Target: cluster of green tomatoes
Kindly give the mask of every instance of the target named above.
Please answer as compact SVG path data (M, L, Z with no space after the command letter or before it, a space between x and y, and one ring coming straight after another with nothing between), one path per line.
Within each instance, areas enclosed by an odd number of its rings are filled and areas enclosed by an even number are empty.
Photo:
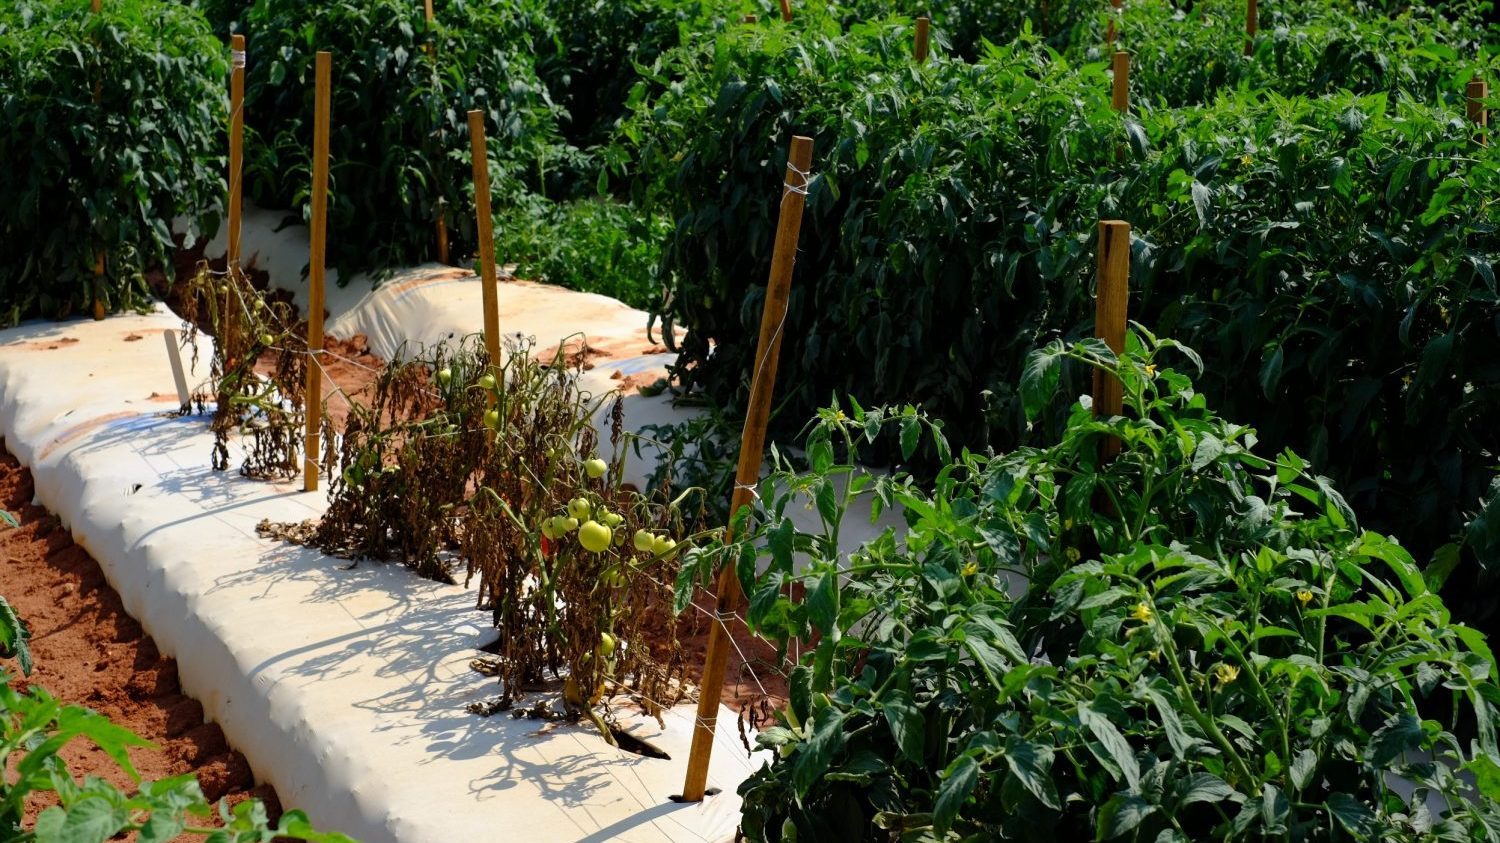
M590 553L603 553L611 547L622 547L627 539L625 530L620 529L625 519L621 514L610 510L603 503L596 505L588 499L580 496L573 499L567 504L567 513L544 519L541 525L541 532L548 540L557 541L576 532L579 544ZM639 528L631 538L633 547L638 551L666 558L676 550L677 542L669 537Z

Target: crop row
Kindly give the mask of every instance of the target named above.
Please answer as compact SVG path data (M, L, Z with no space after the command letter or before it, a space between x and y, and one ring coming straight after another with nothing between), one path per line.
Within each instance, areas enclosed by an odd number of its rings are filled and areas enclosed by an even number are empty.
M868 4L796 4L789 23L765 3L755 24L691 1L637 0L604 9L579 1L438 4L433 19L407 0L308 4L261 0L205 5L220 33L236 27L248 36L246 195L305 218L314 49L336 53L330 260L346 272L440 257L440 225L454 260L473 250L464 110L485 111L502 256L564 280L593 277L687 330L676 380L728 409L742 404L748 347L769 258L769 204L788 133L813 135L819 150L785 351L805 373L783 404L782 434L834 392L869 402L912 401L949 423L956 442L1006 450L1029 432L1011 383L1032 348L1088 330L1088 230L1100 216L1135 224L1136 315L1202 348L1211 365L1200 386L1227 412L1255 423L1268 443L1297 446L1340 482L1374 525L1397 531L1421 559L1495 561L1500 548L1493 479L1495 403L1496 221L1491 201L1498 160L1465 119L1464 83L1494 69L1479 7L1384 10L1329 1L1263 11L1247 56L1242 4L1213 0L1185 10L1154 0L1109 9L1057 2L998 19L963 3L937 14L933 60L912 62L910 21ZM197 14L157 0L132 0L97 16L55 4L21 3L0 16L4 110L12 118L0 154L36 165L2 181L4 303L12 317L144 304L143 272L170 250L173 217L216 227L224 55ZM1133 57L1132 106L1125 116L1109 106L1106 29Z

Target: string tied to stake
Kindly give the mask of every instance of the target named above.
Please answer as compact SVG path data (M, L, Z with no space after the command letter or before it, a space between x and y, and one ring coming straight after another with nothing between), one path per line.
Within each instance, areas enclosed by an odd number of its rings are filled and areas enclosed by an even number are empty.
M806 196L818 176L809 171L805 171L799 168L789 160L786 164L787 169L799 176L802 184L796 185L788 182L784 182L784 190L783 199L787 195L794 194Z

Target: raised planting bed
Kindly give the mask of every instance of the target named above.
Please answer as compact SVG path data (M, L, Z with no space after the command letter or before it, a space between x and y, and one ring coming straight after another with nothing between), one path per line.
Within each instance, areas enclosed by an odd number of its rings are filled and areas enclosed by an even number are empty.
M698 805L677 805L667 798L679 790L693 715L691 704L665 712L665 726L621 713L626 729L672 756L668 761L610 747L591 728L470 714L465 707L494 697L494 682L469 668L493 635L471 592L375 563L351 565L310 550L257 536L260 521L295 522L321 515L324 495L209 469L210 434L204 417L175 415L175 390L160 333L180 327L179 319L161 308L151 314L88 322L25 325L0 333L0 429L11 452L35 474L36 493L99 564L129 611L180 666L183 685L288 805L306 810L316 824L368 841L471 840L497 831L524 840L719 840L732 838L740 815L736 786L760 763L746 753L732 727L720 729L709 782L725 793Z

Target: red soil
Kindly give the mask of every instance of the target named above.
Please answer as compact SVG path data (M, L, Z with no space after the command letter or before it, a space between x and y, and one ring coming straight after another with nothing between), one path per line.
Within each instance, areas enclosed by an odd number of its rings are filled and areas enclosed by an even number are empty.
M30 677L13 681L14 686L38 685L65 702L90 707L154 743L157 747L132 749L129 756L144 779L153 780L194 772L209 800L227 799L233 803L252 797L263 799L274 817L280 814L280 805L270 785L257 786L245 757L230 747L218 725L205 723L202 705L181 692L175 659L163 657L153 641L126 612L98 565L44 507L33 505L33 477L7 452L0 450L0 506L20 520L20 528L0 530L0 590L31 631L36 668ZM128 777L106 755L81 740L73 742L61 753L75 776L96 774L127 790L133 786ZM34 795L27 803L27 822L55 801Z
M763 702L777 708L783 707L788 698L788 686L785 672L791 667L777 660L775 648L767 641L754 635L742 620L735 618L727 623L731 638L724 684L720 691L720 701L733 711L744 713L758 709ZM692 609L683 618L684 625L679 636L684 655L691 667L691 677L696 682L700 682L707 649L709 622L705 613L711 613L715 602L713 596L703 592L694 602L703 612Z

